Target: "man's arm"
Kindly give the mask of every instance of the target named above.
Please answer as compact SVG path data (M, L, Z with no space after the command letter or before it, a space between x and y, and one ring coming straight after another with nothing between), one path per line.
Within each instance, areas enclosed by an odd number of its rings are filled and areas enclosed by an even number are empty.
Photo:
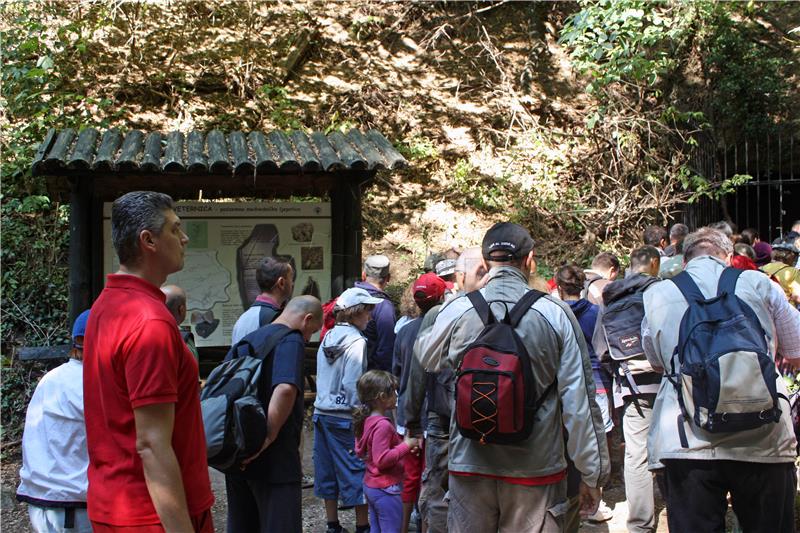
M134 408L136 432L136 449L142 461L145 480L151 499L166 532L182 532L193 531L189 513L179 464L171 444L174 425L174 403L160 403Z
M395 339L393 350L391 370L390 370L393 375L399 379L400 379L402 373L403 363L404 363L402 351L399 340L400 335L398 334Z
M586 342L576 318L561 305L542 297L541 302L549 306L558 305L561 309L541 309L561 339L560 365L557 370L558 391L563 405L562 422L568 433L567 447L569 455L582 475L582 481L590 488L599 488L604 484L610 473L610 462L601 413L595 398L596 386L594 382Z
M426 391L426 383L427 375L421 364L416 356L412 354L408 370L409 374L403 404L406 428L410 434L420 434L420 424Z
M245 459L242 463L243 468L259 456L275 439L290 415L297 397L298 390L294 385L286 383L281 383L274 387L268 408L267 419L267 436L260 450L252 456Z

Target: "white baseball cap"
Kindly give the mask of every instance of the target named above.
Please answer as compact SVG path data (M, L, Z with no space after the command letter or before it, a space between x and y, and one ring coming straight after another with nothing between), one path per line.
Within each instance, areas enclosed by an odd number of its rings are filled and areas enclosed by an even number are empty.
M343 310L360 304L377 305L384 300L380 298L372 297L369 292L362 288L351 288L346 290L336 299L335 310Z

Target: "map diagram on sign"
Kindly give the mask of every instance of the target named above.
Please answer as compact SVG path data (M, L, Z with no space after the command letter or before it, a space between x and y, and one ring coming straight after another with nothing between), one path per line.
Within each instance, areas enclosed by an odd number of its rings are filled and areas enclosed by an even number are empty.
M218 260L216 251L196 251L186 249L184 268L180 271L172 274L167 278L167 283L181 286L187 293L187 309L211 310L215 304L227 302L229 299L226 290L231 283L231 274Z

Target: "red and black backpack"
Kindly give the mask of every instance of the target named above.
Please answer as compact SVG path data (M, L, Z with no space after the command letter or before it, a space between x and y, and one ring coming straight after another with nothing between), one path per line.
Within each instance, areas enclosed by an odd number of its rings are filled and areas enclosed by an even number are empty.
M479 441L483 444L510 444L526 440L532 433L535 413L556 384L555 379L537 398L531 361L527 350L515 329L532 305L546 293L530 289L509 311L506 306L505 317L499 322L479 291L469 292L467 296L484 324L484 328L478 336L466 349L456 371L456 424L462 436Z

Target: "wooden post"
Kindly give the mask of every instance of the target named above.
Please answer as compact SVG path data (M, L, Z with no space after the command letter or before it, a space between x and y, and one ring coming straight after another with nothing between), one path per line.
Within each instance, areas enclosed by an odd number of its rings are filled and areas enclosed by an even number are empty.
M91 204L91 214L89 219L91 239L90 250L90 258L91 270L90 275L91 281L90 298L92 304L98 298L100 293L104 287L105 280L104 263L104 246L106 245L103 240L103 200L94 195Z
M361 248L363 231L362 226L361 206L362 184L368 181L373 176L374 172L364 172L356 174L348 173L337 177L337 186L331 193L332 225L332 296L338 295L344 290L353 286L355 282L361 279Z
M332 256L331 267L331 295L322 295L323 300L328 297L338 296L345 288L345 270L344 266L345 262L344 258L345 254L345 219L344 215L346 208L346 203L344 199L346 195L346 191L341 177L337 177L336 187L330 191L331 209L331 252Z
M70 234L69 257L69 324L71 325L80 313L89 307L91 303L91 232L90 225L92 206L92 183L90 178L86 176L80 176L71 183L70 206L70 219L69 228Z
M346 193L345 198L346 204L344 213L345 239L345 270L344 275L346 288L352 287L355 282L361 279L362 264L361 253L362 237L363 233L361 208L362 186L369 178L369 173L355 175L346 182Z

